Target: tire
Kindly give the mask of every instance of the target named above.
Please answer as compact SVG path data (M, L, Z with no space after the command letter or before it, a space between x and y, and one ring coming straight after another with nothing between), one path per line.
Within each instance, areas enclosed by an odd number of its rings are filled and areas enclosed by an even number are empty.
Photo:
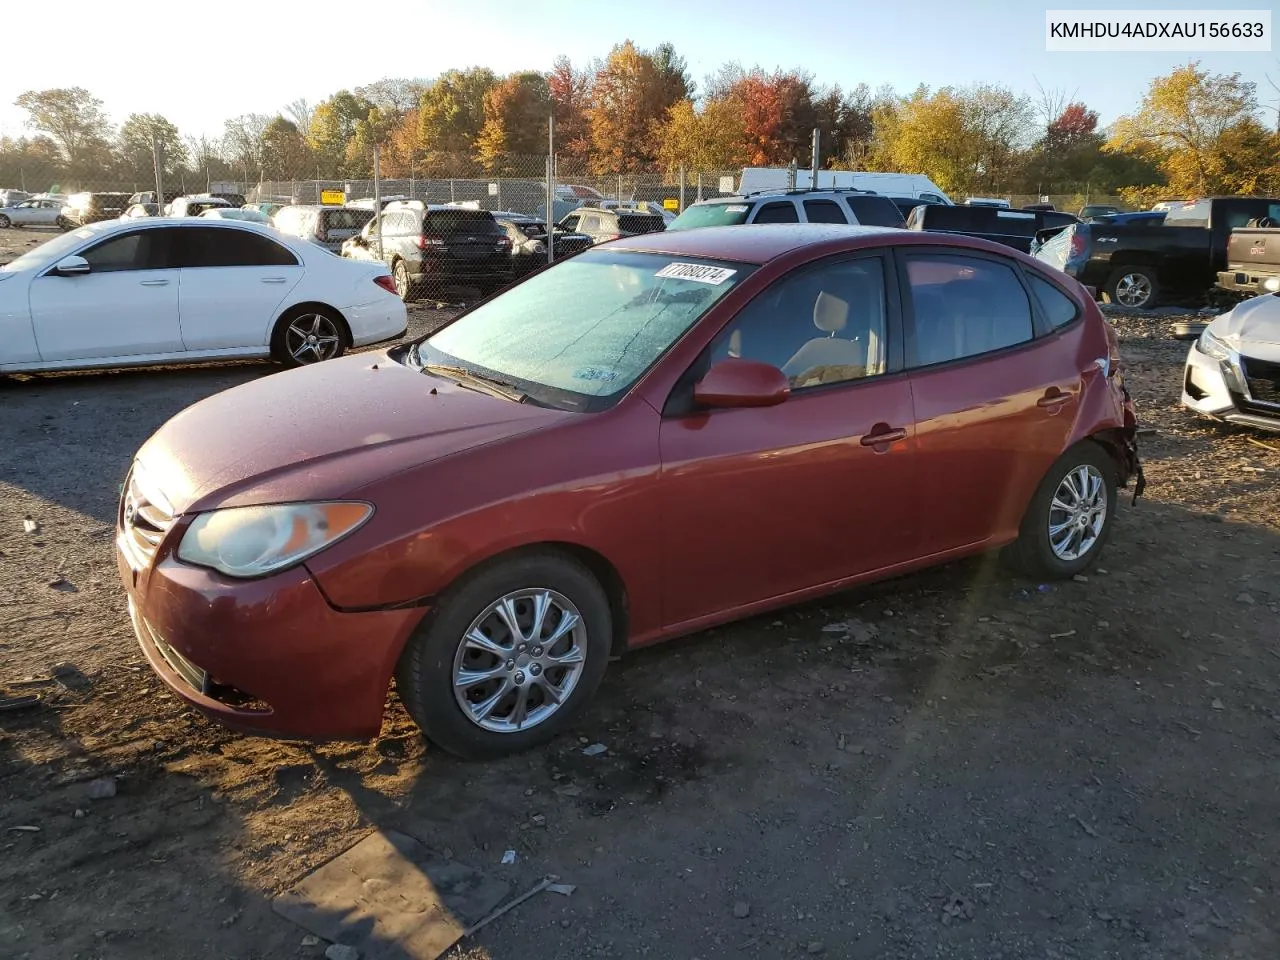
M415 284L410 280L406 263L402 260L396 260L392 269L394 283L398 294L405 303L414 300Z
M0 229L7 229L12 226L10 218L6 215L0 214Z
M1113 524L1117 500L1116 466L1108 452L1095 442L1086 440L1076 445L1061 456L1048 471L1031 500L1021 526L1019 537L1006 551L1006 557L1013 567L1028 576L1038 579L1065 579L1079 573L1091 566L1105 545ZM1050 530L1071 519L1069 512L1053 505L1057 503L1072 505L1068 477L1072 478L1077 489L1085 476L1099 483L1094 492L1105 496L1105 504L1093 499L1093 509L1083 515L1079 531L1063 530L1070 537L1064 542L1061 535L1054 537ZM1072 555L1071 546L1077 547L1077 555Z
M1174 339L1181 340L1194 340L1199 338L1208 324L1204 322L1179 322L1172 325L1171 330L1171 334Z
M516 555L481 568L449 589L407 642L396 670L396 686L404 705L426 737L441 748L464 759L489 759L514 753L547 741L568 727L592 697L604 675L612 647L612 615L606 594L590 571L574 559L552 551ZM541 635L547 639L576 610L576 625L551 647L536 646L531 631L539 597L548 600ZM514 637L494 608L509 600L523 639ZM573 648L581 653L581 662L567 667L552 665ZM465 640L479 631L492 646L488 648ZM469 672L472 683L465 687L455 685L459 674ZM564 696L557 707L546 692L557 688ZM520 723L516 708L523 696L526 713ZM491 672L483 681L475 678Z
M340 357L351 346L351 335L343 318L331 308L320 306L306 306L292 309L284 314L277 323L271 338L271 353L274 360L288 368L296 368Z
M1153 270L1145 267L1126 267L1115 270L1109 277L1104 289L1109 302L1116 305L1136 309L1149 309L1157 304L1160 293L1159 285Z
M56 221L56 226L64 232L70 231L76 225L66 218L61 216L59 216Z

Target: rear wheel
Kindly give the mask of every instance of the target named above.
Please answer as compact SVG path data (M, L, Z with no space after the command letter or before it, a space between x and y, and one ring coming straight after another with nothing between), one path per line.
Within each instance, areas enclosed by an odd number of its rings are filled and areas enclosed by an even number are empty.
M612 642L612 619L608 599L594 575L577 561L557 553L531 553L499 561L452 587L409 640L396 671L396 686L405 707L429 740L451 753L470 759L490 758L517 752L552 738L568 726L593 695L605 672Z
M11 227L11 221L7 215L0 214L0 229L7 229Z
M1022 572L1035 578L1066 578L1081 572L1092 564L1102 549L1110 533L1116 506L1116 466L1108 453L1094 441L1084 441L1063 454L1048 471L1033 497L1023 521L1019 537L1006 551L1007 559Z
M1159 293L1159 286L1154 272L1148 268L1126 267L1113 272L1107 282L1105 291L1110 302L1122 306L1137 309L1145 309L1155 306Z
M272 338L272 356L286 367L304 366L341 356L350 344L350 337L345 323L339 315L326 307L305 307L286 313L278 322Z
M403 301L408 302L412 299L413 292L413 285L408 272L406 263L402 260L397 260L393 267L393 280L397 293Z

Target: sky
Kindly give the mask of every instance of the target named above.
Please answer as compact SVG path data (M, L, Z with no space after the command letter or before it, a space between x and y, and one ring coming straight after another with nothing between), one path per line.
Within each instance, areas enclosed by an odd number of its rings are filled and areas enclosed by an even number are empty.
M1135 107L1151 79L1195 58L1213 72L1238 72L1257 83L1262 102L1279 98L1264 75L1280 81L1280 45L1270 53L1049 53L1044 50L1045 8L1104 8L1102 1L1040 4L1018 0L917 0L906 3L858 0L812 0L792 6L758 0L541 0L402 0L390 7L331 0L225 0L209 5L178 5L169 0L78 1L64 29L75 43L21 42L22 30L10 30L0 77L0 136L24 134L25 113L12 105L23 90L80 85L102 100L116 124L133 112L163 113L186 135L220 136L225 118L246 113L275 113L300 96L314 104L334 92L389 76L432 77L448 69L484 65L501 74L524 69L546 70L560 53L581 65L628 38L647 49L669 40L686 59L698 85L722 63L808 69L820 84L891 86L906 93L922 83L934 87L990 82L1035 96L1038 86L1064 92L1099 112L1104 125ZM1267 8L1260 0L1130 2L1130 9ZM144 39L157 24L163 39L151 44ZM50 24L31 22L37 35Z

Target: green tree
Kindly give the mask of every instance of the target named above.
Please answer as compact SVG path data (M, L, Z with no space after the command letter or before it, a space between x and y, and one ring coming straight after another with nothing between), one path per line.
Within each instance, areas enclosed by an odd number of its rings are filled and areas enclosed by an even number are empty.
M333 178L359 174L348 167L349 147L356 134L358 123L367 120L373 105L368 101L344 89L316 105L312 112L310 126L305 135L317 167L317 176Z
M444 73L422 94L419 105L418 126L419 142L430 163L443 172L462 172L469 164L477 139L485 122L485 96L499 81L489 68L474 67L466 70L451 70Z
M188 156L187 148L175 125L159 114L131 114L120 128L118 139L118 153L123 167L134 179L146 181L154 172L153 146L159 145L163 162L162 168L166 179L175 175L186 167Z
M93 156L101 156L111 135L111 126L104 111L103 103L81 87L25 91L13 103L28 113L28 126L48 136L59 147L63 158L71 168L82 166Z
M524 72L511 75L487 90L484 99L485 122L476 140L477 156L487 172L496 175L527 175L538 171L529 167L528 158L534 155L544 155L546 151L547 123L550 110L550 94L547 79L542 73Z
M306 139L295 123L282 116L276 116L268 122L262 133L262 167L266 178L276 180L305 179L313 169L310 153Z

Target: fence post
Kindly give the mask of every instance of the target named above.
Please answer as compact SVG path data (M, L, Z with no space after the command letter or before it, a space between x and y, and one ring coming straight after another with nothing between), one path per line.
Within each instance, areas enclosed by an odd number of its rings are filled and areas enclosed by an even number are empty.
M374 194L375 222L375 229L377 248L379 259L383 257L381 203L380 149L376 141L373 146L373 170L374 178L373 182Z
M696 200L700 202L703 198L703 174L700 169L697 174L697 181Z
M548 153L546 163L546 197L547 259L549 264L554 261L554 237L555 223L554 218L555 182L554 123L554 113L549 117L548 138Z
M163 167L161 158L162 148L153 135L153 157L155 178L156 196L156 200L159 215L163 216L164 212L164 199L162 179L162 173Z
M679 203L680 211L683 212L686 200L686 170L685 165L681 163L679 169Z
M622 175L619 173L616 178L616 183L615 200L620 204L622 200L621 194L622 192Z

